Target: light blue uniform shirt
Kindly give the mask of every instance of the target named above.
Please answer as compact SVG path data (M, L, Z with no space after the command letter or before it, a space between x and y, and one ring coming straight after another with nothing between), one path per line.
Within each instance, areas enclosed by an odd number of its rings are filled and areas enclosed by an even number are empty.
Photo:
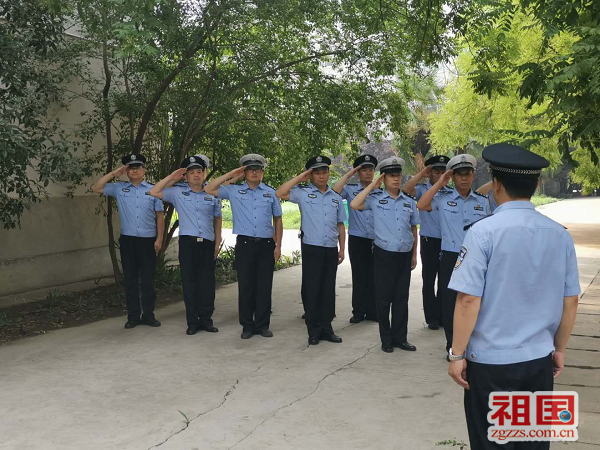
M442 251L459 252L466 233L464 227L473 223L481 219L489 214L489 205L487 196L471 191L465 200L456 190L447 188L443 191L439 190L434 197L431 205L433 210L439 211L439 217L442 240L441 247Z
M246 182L240 185L223 185L218 187L218 197L222 199L229 199L231 205L233 217L233 234L264 238L272 238L274 234L274 228L272 222L273 216L278 217L282 216L282 210L279 200L275 194L275 190L261 182L255 189L251 189Z
M441 238L441 233L439 221L439 211L431 209L433 211L419 211L420 221L421 221L420 228L420 236L435 238ZM415 186L415 196L418 201L426 191L428 191L432 186L429 181L425 184L419 184Z
M209 194L204 191L198 192L192 191L187 184L185 185L177 185L163 190L163 200L173 204L177 211L179 218L179 234L183 235L199 237L212 241L215 240L214 226L213 217L222 217L220 200Z
M154 186L143 180L136 188L132 183L118 181L106 184L103 190L103 195L108 196L115 197L117 201L121 230L121 235L140 237L155 237L157 234L156 217L155 211L164 211L163 202L146 193Z
M364 208L373 212L374 219L375 245L385 250L395 252L407 252L412 250L414 242L414 238L411 227L420 223L418 212L415 200L401 191L399 196L395 199L385 190L375 194L369 195L365 201Z
M450 289L482 298L478 318L466 350L466 357L472 361L489 364L512 364L545 357L554 350L554 336L561 320L563 309L563 297L580 294L579 278L574 243L569 233L560 225L535 210L533 204L527 201L512 201L500 205L493 215L477 223L468 231L449 285Z
M302 242L306 244L325 247L337 247L339 234L337 224L346 221L347 217L341 196L329 187L324 194L311 183L307 186L295 186L290 191L290 201L299 205L301 216L301 226L303 233Z
M374 238L373 212L369 210L358 211L348 207L349 219L348 234L354 236L371 239L375 239ZM360 184L347 184L342 191L342 198L346 200L349 205L356 196L365 188ZM375 189L371 194L382 191L379 189Z

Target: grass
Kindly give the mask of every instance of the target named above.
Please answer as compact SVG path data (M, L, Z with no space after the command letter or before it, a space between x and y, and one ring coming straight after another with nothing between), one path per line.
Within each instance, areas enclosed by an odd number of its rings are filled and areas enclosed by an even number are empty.
M300 211L297 204L287 201L281 203L283 214L283 229L300 229L301 221ZM228 200L222 200L222 211L223 229L231 229L233 228L231 207Z
M533 196L531 200L535 207L559 201L559 199L541 194L537 194Z

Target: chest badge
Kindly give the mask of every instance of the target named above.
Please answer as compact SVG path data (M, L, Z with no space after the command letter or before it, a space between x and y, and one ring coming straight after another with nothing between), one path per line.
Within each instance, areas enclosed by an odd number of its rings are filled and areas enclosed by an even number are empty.
M339 204L339 200L335 199L332 199L332 202L336 204Z
M478 205L474 207L474 210L478 211L482 211L485 209L482 206Z
M246 190L245 190L238 190L238 193L243 195L248 193L247 192Z
M122 191L125 192L130 192L130 189L126 188L122 188Z
M315 194L308 194L308 197L312 199L317 198L317 195Z
M403 206L405 207L410 208L410 204L408 203L404 203Z
M204 197L204 200L207 201L211 201L214 199L211 197Z
M190 192L182 192L182 195L187 196L191 195L188 193Z
M263 197L267 197L270 198L271 196L271 194L270 193L267 193L263 194Z
M454 207L458 206L457 205L457 203L453 201L449 201L448 200L447 205Z
M382 204L387 204L388 202L388 200L379 200L379 203Z

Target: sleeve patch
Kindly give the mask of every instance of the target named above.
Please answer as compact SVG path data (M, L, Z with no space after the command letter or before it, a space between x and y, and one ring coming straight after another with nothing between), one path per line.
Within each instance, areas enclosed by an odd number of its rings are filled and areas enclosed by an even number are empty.
M457 260L455 264L454 270L455 270L460 266L464 259L468 251L466 247L462 246L458 256Z

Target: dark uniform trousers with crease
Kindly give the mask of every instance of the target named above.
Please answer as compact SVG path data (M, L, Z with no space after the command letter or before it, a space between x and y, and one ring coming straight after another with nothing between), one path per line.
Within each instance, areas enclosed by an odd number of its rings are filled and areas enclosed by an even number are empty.
M154 314L154 310L156 299L156 295L154 287L154 279L156 259L156 254L154 248L154 243L157 237L140 237L121 235L119 241L121 260L125 280L126 292L126 304L128 315L128 321L140 322L140 314L142 320L151 320L155 318ZM141 308L140 305L140 279L141 281Z
M372 239L350 235L348 236L348 249L351 266L352 280L352 298L353 316L362 318L366 316L367 319L373 320L377 320L377 309L374 296L373 241Z
M500 444L488 440L488 428L490 424L487 420L487 415L490 410L489 406L489 396L491 392L500 392L521 391L532 392L553 390L553 368L552 353L545 357L529 361L519 363L500 365L476 363L468 360L466 377L471 390L464 390L464 403L471 450L549 450L551 441L535 441L511 442Z
M441 296L439 275L440 265L441 239L424 236L420 236L420 252L422 267L422 278L423 282L422 291L424 313L427 324L432 324L443 325L443 319L441 303ZM437 291L436 288L436 277L437 279Z
M235 250L236 266L238 278L238 296L240 320L244 332L259 332L269 328L272 302L272 291L273 273L275 262L274 258L275 242L272 238L258 238L239 235L236 242Z
M302 294L305 311L305 320L309 337L324 338L333 335L332 321L335 315L335 287L338 262L338 247L328 247L316 246L302 243Z
M375 291L376 302L378 313L380 335L382 343L399 344L407 342L408 305L411 271L411 265L412 251L406 252L393 252L385 250L375 245L373 251L374 257ZM392 318L390 325L390 305Z
M213 325L212 315L214 310L215 292L215 262L214 258L215 242L197 237L184 235L179 237L179 257L187 324L205 327Z
M443 323L446 339L446 348L447 352L452 346L453 330L453 324L454 312L457 294L455 290L447 289L459 254L456 252L442 251L439 278L439 287L441 294L441 296Z

